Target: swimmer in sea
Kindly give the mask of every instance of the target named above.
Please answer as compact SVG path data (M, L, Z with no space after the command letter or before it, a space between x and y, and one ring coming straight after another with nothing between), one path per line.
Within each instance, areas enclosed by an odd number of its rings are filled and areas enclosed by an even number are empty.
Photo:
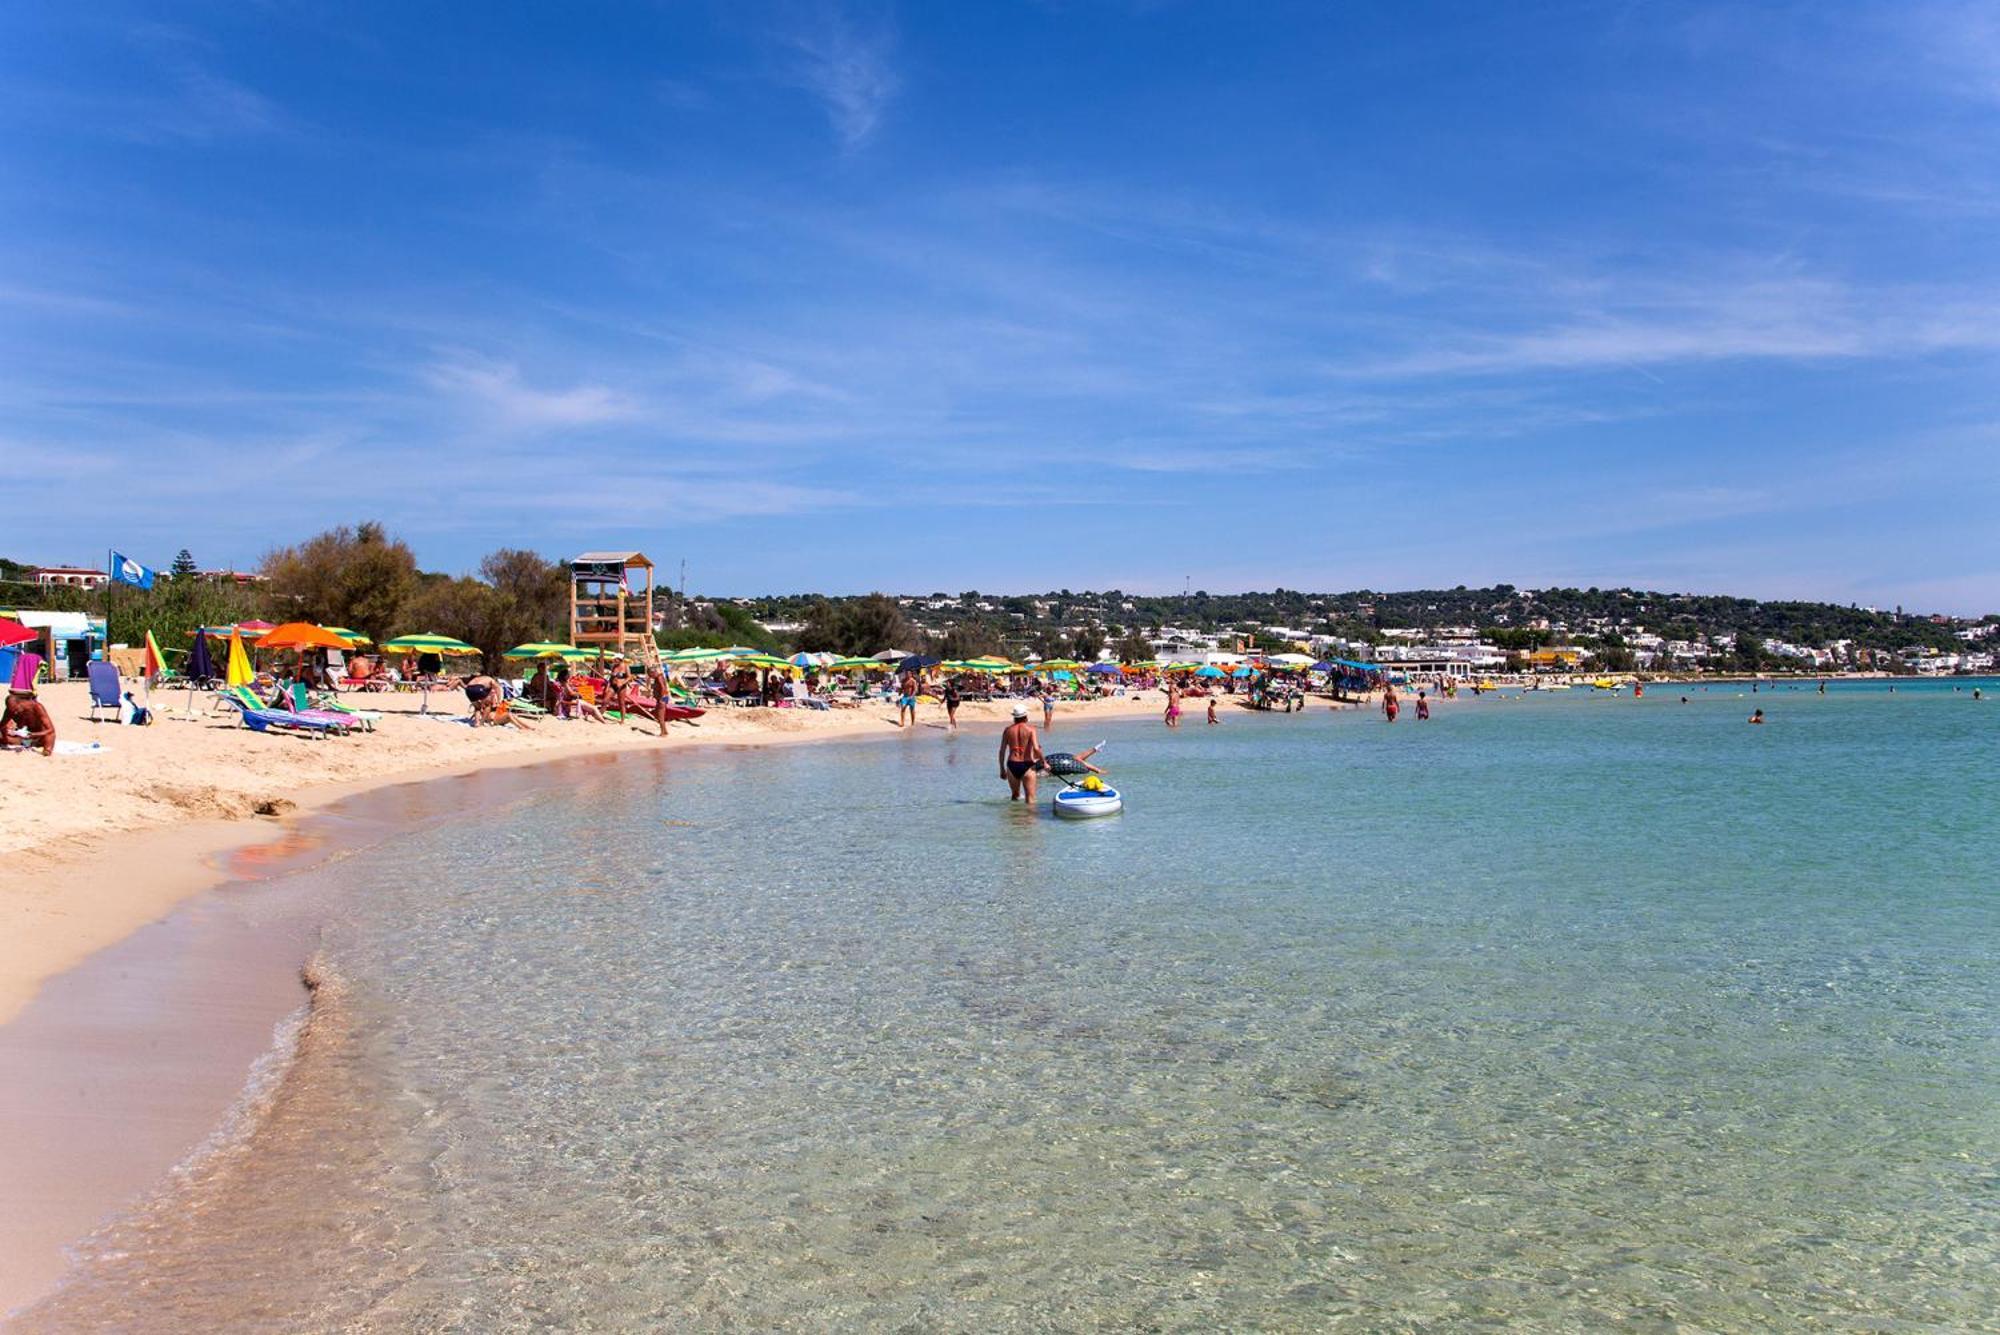
M1754 710L1753 714L1747 721L1752 724L1759 725L1765 723L1764 712L1761 708Z
M1416 717L1418 721L1424 721L1430 719L1430 707L1425 690L1419 689L1416 706Z

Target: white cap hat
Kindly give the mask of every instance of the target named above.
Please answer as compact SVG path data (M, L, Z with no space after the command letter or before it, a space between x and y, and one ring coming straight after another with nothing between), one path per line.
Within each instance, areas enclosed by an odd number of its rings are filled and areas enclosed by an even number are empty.
M1016 704L1013 709L1013 717L1017 719L1024 719L1028 717L1028 708L1024 705Z

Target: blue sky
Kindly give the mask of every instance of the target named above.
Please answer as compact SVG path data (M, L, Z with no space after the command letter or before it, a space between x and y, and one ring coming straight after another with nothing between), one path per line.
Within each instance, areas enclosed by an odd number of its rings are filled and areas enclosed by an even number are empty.
M10 483L0 553L37 561L132 555L248 565L273 544L337 522L382 518L433 568L463 570L493 546L642 547L703 591L1126 589L1621 584L1987 612L2000 597L2000 10L1980 4L701 4L21 3L0 12L0 421Z

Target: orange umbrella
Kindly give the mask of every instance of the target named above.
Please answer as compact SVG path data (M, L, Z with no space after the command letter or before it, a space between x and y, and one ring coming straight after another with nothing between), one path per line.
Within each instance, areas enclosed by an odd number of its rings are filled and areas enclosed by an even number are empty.
M344 650L350 648L350 641L325 628L306 622L292 622L278 626L259 637L256 647L260 650L324 648Z

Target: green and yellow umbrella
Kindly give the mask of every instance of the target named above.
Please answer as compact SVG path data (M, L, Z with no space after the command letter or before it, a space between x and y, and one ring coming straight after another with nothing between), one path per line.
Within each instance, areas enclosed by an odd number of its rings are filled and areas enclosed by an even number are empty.
M504 651L503 657L514 659L570 659L590 656L590 651L565 644L550 642L529 642Z
M662 656L662 662L670 664L699 664L719 661L730 656L727 650L708 648L688 648L671 652Z
M1038 672L1059 670L1074 671L1079 670L1083 665L1075 660L1060 659L1044 661L1035 666L1034 670Z
M329 626L324 628L333 634L347 641L349 645L356 648L369 646L373 643L370 638L356 631L346 628Z
M796 671L795 667L786 659L760 652L754 653L732 655L732 661L736 667L742 668Z
M452 637L431 633L402 636L383 642L381 648L385 651L404 653L433 653L443 656L476 656L483 652L476 647Z
M979 672L996 673L1018 672L1023 670L1021 666L1007 659L988 656L964 661L962 665L964 670Z
M889 671L891 664L871 657L850 657L838 659L827 666L829 671Z

